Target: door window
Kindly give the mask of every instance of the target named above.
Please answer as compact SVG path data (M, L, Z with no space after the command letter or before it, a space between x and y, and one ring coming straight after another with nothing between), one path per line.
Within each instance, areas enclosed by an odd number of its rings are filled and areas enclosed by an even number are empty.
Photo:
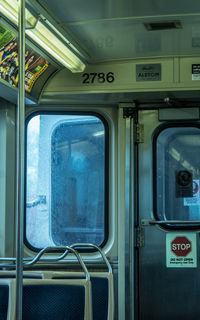
M197 127L192 127L187 124L183 126L173 126L165 128L154 137L154 192L154 212L158 220L200 220L200 194L199 190L200 182L200 129Z

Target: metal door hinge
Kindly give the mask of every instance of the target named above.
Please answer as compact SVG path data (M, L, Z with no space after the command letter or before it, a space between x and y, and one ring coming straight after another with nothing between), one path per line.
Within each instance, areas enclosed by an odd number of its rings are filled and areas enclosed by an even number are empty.
M137 227L135 230L135 247L140 247L138 248L144 247L145 243L145 232L143 227Z
M135 125L135 142L138 143L144 143L144 126L143 124L139 124L139 123Z

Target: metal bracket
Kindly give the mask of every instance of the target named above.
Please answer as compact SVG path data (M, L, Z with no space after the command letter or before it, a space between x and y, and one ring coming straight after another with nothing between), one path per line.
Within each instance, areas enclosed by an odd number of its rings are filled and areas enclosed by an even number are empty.
M129 118L133 118L135 114L135 109L131 107L126 107L128 108L124 108L123 111L123 117L124 119Z
M135 114L135 111L136 105L133 101L133 103L127 103L123 102L125 103L119 103L119 107L123 109L123 118L133 118Z
M142 219L141 222L142 226L149 226L152 224L150 222L154 220L146 219Z
M135 230L135 247L140 247L138 248L144 247L145 243L145 232L143 227L137 227Z
M144 126L143 124L139 124L139 123L135 125L135 142L138 143L144 143Z
M40 18L40 14L37 18L36 16L36 20L33 25L29 26L24 27L26 28L24 29L29 30L35 29L36 26L41 17Z

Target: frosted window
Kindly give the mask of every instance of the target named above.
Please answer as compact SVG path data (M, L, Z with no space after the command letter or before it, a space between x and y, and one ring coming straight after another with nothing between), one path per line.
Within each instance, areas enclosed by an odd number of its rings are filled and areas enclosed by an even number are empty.
M43 114L32 117L29 121L27 127L27 170L26 193L26 240L28 244L35 248L41 248L50 245L70 245L75 242L93 243L100 246L105 241L107 224L106 220L107 216L106 200L107 194L107 184L106 137L107 132L104 124L102 120L96 116L82 115L63 115Z

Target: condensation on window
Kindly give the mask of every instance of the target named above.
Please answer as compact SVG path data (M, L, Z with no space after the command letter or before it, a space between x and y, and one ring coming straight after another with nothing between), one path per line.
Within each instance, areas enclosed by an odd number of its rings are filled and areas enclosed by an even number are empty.
M103 243L105 239L106 220L105 193L106 173L105 148L105 126L101 119L95 116L83 115L69 115L41 114L33 116L28 122L27 128L26 184L26 214L25 218L26 224L26 242L34 248L42 248L46 246L62 245L70 245L75 242L93 243L99 245Z

